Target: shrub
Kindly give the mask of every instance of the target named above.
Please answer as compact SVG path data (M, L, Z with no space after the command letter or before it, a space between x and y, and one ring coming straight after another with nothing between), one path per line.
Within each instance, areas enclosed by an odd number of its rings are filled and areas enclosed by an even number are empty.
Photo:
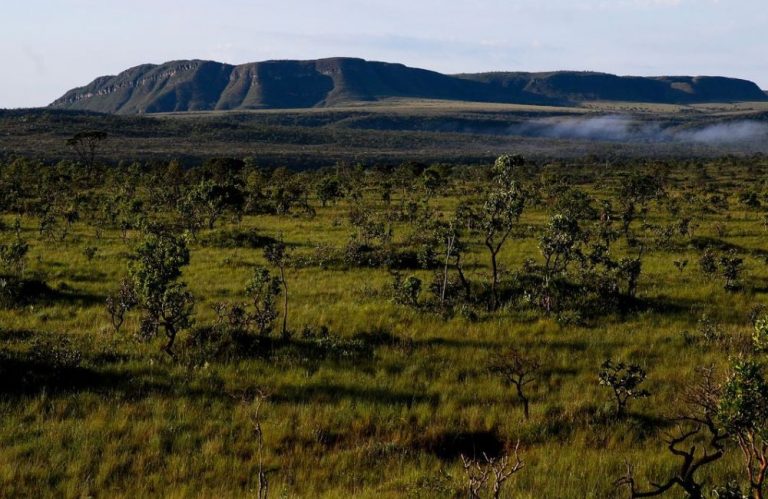
M25 242L18 239L9 244L0 244L0 264L6 271L20 276L24 271L26 263L26 259L29 249L29 245Z
M393 281L392 285L394 301L399 304L417 307L418 305L418 301L422 286L422 282L418 277L411 275L404 279L402 278L402 274L396 271L393 275Z
M59 334L36 337L32 342L29 352L29 358L34 363L56 369L65 369L79 367L82 360L82 354L72 343L67 337Z
M706 276L710 278L714 276L718 272L717 260L716 256L713 250L707 248L702 254L699 260L699 267L702 273Z
M614 363L609 359L602 364L598 375L600 384L609 388L613 391L616 407L616 414L618 418L625 414L628 403L633 399L644 398L650 395L648 391L639 388L646 378L646 372L640 366L632 364L628 365L622 362Z
M164 330L167 340L163 350L173 357L173 346L179 331L190 327L194 300L185 283L177 281L181 274L181 268L189 263L189 252L185 239L167 233L149 234L142 245L138 248L129 272L137 304L144 314L141 320L140 337L150 339L156 336L160 327Z
M277 277L272 277L269 271L265 268L261 267L257 267L254 271L252 276L246 286L246 293L250 300L253 309L250 313L244 310L242 313L242 320L246 321L244 325L247 329L247 325L254 324L257 330L259 335L268 335L272 330L276 319L278 315L276 301L281 292L282 281ZM231 307L230 314L234 311L234 307Z
M765 315L755 321L752 338L755 349L759 351L768 351L768 315Z

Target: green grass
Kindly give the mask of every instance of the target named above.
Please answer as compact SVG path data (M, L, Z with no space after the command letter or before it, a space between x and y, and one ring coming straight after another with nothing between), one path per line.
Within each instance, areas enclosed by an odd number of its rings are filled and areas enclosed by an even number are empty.
M118 335L112 331L102 303L126 271L127 259L138 235L124 242L116 231L96 240L92 229L81 222L63 243L39 238L36 219L23 219L23 237L31 241L29 272L41 274L60 295L50 302L0 312L0 340L6 350L25 352L35 336L66 335L82 352L86 379L53 390L41 385L25 393L0 395L0 496L237 497L253 494L257 486L257 440L247 404L240 401L241 394L259 388L270 394L263 413L265 459L273 497L436 497L462 493L463 471L453 446L460 435L495 435L507 449L520 439L525 468L507 483L509 497L625 497L612 483L623 473L625 459L636 464L639 483L666 477L677 461L665 451L663 418L678 409L681 389L697 367L713 363L723 369L731 353L719 345L686 344L682 331L693 331L702 312L713 316L730 337L749 334L748 311L764 301L768 266L754 253L747 257L747 293L725 293L720 282L707 280L697 270L698 253L679 237L680 250L651 249L644 261L639 296L658 306L625 317L607 316L589 327L559 326L553 318L512 306L472 322L459 316L445 321L432 312L395 305L388 297L389 275L385 269L324 270L313 267L288 270L292 331L323 326L345 338L384 331L395 339L374 344L372 357L317 360L281 351L270 357L185 367L159 352L159 343L142 344L131 337L137 321L132 316ZM215 302L241 299L251 265L264 263L260 249L219 249L192 243L191 263L182 276L197 299L195 315L198 326L212 322ZM342 245L351 231L345 219L347 203L319 209L316 219L270 216L246 216L240 228L256 228L264 235L282 234L298 255L311 253L314 243ZM512 391L486 370L489 355L511 345L544 360L544 375L531 391L531 419L526 422ZM634 403L626 421L612 421L610 393L598 385L597 370L608 357L638 363L649 371L647 386L653 396ZM724 240L748 250L766 249L761 212L743 210L733 198L729 213L697 214L696 236L714 236L713 223L726 222L730 234ZM510 241L499 257L506 269L517 270L525 258L540 258L535 235ZM739 455L732 448L727 457L704 471L710 485L741 477ZM488 258L475 239L466 263L471 280L487 279ZM520 224L540 227L546 220L545 208L526 211ZM456 205L456 197L441 197L432 203L447 210ZM87 261L82 249L90 245L100 248L94 261ZM681 274L671 262L682 257L691 261ZM650 219L670 221L669 215L655 207ZM606 195L605 185L587 185L588 190ZM233 224L219 224L215 231L233 230ZM395 237L402 237L406 228L396 224ZM748 183L746 174L734 181Z

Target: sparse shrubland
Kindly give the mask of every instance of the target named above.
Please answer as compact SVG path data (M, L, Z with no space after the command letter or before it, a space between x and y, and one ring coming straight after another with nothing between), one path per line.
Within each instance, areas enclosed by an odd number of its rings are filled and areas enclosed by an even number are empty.
M712 497L763 497L766 492L768 273L764 207L768 201L768 163L762 158L726 158L704 162L549 163L502 155L493 165L455 166L405 163L396 167L347 165L306 172L260 167L253 161L218 159L188 169L180 162L103 166L97 140L93 150L83 141L81 161L44 165L18 157L0 165L0 496L430 497Z

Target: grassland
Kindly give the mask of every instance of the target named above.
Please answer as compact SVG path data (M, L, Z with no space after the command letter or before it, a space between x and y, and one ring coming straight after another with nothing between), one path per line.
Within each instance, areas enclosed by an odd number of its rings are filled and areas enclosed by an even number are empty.
M638 483L665 479L679 461L666 451L663 435L675 428L665 418L681 408L681 392L699 367L714 364L721 372L751 334L750 310L766 301L768 272L763 212L738 202L740 192L753 190L765 196L766 163L714 161L668 169L667 191L694 220L695 231L659 247L649 235L637 296L644 305L622 313L610 313L580 325L561 325L555 318L513 299L494 313L476 306L476 319L458 314L446 319L426 305L414 308L392 302L390 272L385 268L323 267L309 263L289 267L291 341L254 356L231 361L180 362L159 351L159 341L144 343L134 338L138 318L132 314L119 334L110 325L103 303L127 271L129 257L143 237L139 231L106 230L101 236L84 216L64 239L42 237L37 216L21 216L20 237L30 243L27 274L41 277L51 289L47 297L19 308L0 310L0 340L4 354L0 370L0 496L69 497L239 497L257 494L260 459L252 406L245 395L260 390L269 394L260 414L271 497L461 497L466 486L459 454L508 452L518 440L525 468L506 484L505 497L542 498L625 497L612 483L624 473L625 461L636 463ZM217 247L207 242L237 231L284 238L295 261L312 261L319 246L344 247L352 230L348 214L356 202L385 214L388 209L373 183L363 190L362 201L342 200L324 207L313 194L309 199L317 214L247 215L238 223L227 217L190 243L191 259L182 276L196 298L195 327L213 323L216 302L241 300L252 266L266 264L260 247ZM614 419L610 393L598 383L597 370L608 357L635 363L647 370L650 397L633 403L628 418ZM542 359L543 372L531 389L531 418L525 421L512 389L487 369L491 355L510 346ZM541 202L525 209L515 235L499 254L504 282L512 282L526 259L542 260L537 241L553 209ZM525 182L556 175L597 199L617 199L618 185L629 170L603 170L597 165L574 170L540 164L527 168ZM727 293L720 280L707 277L696 268L703 243L735 249L745 260L743 289ZM447 217L463 198L474 196L473 183L458 168L428 204ZM743 480L738 449L731 448L725 458L702 470L708 487ZM80 353L76 365L47 370L30 361L46 342L55 345L60 337L70 341L57 355ZM481 240L467 236L466 275L476 284L488 283L489 261ZM683 194L716 192L730 201L727 209L714 209L685 199ZM646 222L663 226L677 220L661 201L653 201ZM709 343L696 336L704 313L722 330L723 338ZM332 334L328 344L302 340L302 331L315 332L324 326ZM2 241L13 241L15 214L5 213ZM394 241L403 241L413 228L406 222L393 222ZM411 268L412 273L429 283L432 272ZM91 261L83 253L88 245L99 249ZM686 259L691 263L681 272L672 261ZM401 198L397 191L390 204L397 207ZM635 251L622 245L619 254Z

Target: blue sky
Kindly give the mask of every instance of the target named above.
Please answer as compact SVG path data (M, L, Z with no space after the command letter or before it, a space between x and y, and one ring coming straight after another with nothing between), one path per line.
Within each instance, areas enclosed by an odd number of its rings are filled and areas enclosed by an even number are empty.
M590 70L642 75L681 74L734 76L753 80L768 89L768 1L760 0L271 0L4 0L0 16L0 58L7 70L0 80L0 107L22 107L46 105L72 87L80 86L101 75L114 74L137 64L191 58L212 59L235 64L270 59L307 59L336 56L353 56L406 64L449 73L500 70L532 71L561 69Z

